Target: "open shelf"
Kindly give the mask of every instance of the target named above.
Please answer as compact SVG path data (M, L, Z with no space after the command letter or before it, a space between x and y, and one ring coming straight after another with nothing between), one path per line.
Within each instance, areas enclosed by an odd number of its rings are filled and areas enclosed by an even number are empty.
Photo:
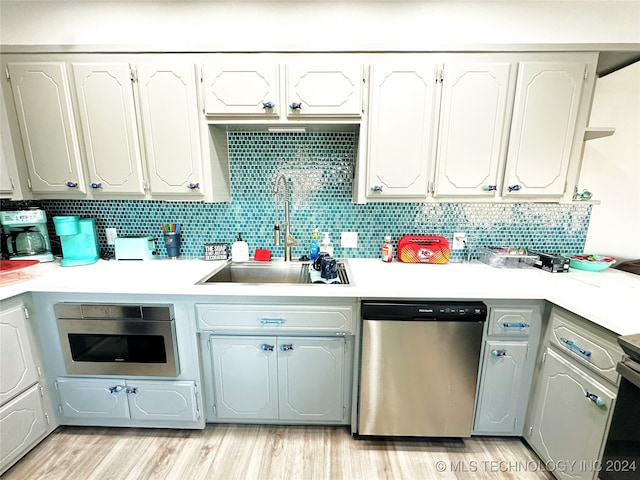
M615 127L586 127L584 134L584 141L605 137L613 135L615 131Z

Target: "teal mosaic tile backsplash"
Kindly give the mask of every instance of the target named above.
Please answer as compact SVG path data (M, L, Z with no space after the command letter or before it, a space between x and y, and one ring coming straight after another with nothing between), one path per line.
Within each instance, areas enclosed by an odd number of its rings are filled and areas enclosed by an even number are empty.
M281 171L289 179L292 233L300 245L293 248L294 259L308 252L310 235L314 228L330 233L337 257L378 258L384 235L390 235L395 246L403 234L442 235L451 241L454 232L465 232L471 252L483 246L521 246L551 252L583 252L592 206L585 204L564 205L541 203L494 204L482 203L383 203L360 205L352 204L352 187L358 134L334 132L280 133L238 131L229 133L229 146L232 202L218 204L130 200L105 201L53 200L28 202L46 209L50 221L55 215L75 215L95 218L101 247L106 254L113 254L113 247L106 246L105 227L116 228L120 236L151 235L159 237L158 250L160 256L167 256L161 240L160 224L174 222L182 224L182 253L184 257L203 258L203 244L210 242L233 243L239 231L249 245L251 256L255 248L271 249L274 257L283 257L283 247L273 247L273 229L276 221L283 221L283 204L274 197L273 188L276 175ZM344 231L358 232L358 249L340 248L340 233ZM19 202L2 201L1 209L19 206ZM452 251L452 260L460 260L466 252ZM51 224L52 241L57 240Z

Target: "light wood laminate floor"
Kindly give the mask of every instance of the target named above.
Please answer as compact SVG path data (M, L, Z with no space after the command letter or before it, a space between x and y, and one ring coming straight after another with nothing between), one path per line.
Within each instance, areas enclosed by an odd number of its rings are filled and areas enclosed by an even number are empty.
M351 480L401 479L405 480L454 479L549 479L554 478L541 467L541 462L519 438L482 437L460 440L412 440L354 439L345 427L229 425L209 425L203 430L178 430L77 427L60 427L4 475L3 480L54 480L189 479L229 480L233 479L286 480L344 479Z

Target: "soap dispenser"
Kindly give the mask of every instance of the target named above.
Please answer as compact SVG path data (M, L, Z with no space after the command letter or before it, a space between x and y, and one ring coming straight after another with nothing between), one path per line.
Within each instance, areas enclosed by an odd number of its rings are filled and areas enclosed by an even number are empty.
M331 243L331 240L328 232L323 232L324 237L323 238L321 242L320 248L320 252L325 252L329 254L331 256L333 256L334 249Z
M311 235L310 250L309 257L311 261L314 261L318 255L320 251L320 247L318 243L318 229L314 229L314 230Z
M245 241L242 240L241 234L239 231L237 241L232 244L231 252L232 256L232 262L243 262L249 260L248 245Z

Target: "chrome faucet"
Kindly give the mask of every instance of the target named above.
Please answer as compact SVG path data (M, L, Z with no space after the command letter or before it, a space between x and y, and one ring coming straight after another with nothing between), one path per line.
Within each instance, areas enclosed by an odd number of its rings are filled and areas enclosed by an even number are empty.
M279 173L276 177L273 192L276 196L276 203L279 195L283 198L284 204L284 221L281 225L275 224L274 245L279 246L280 244L280 226L285 227L284 261L291 261L291 247L297 245L297 242L290 232L290 220L289 209L290 193L287 179L283 173Z

